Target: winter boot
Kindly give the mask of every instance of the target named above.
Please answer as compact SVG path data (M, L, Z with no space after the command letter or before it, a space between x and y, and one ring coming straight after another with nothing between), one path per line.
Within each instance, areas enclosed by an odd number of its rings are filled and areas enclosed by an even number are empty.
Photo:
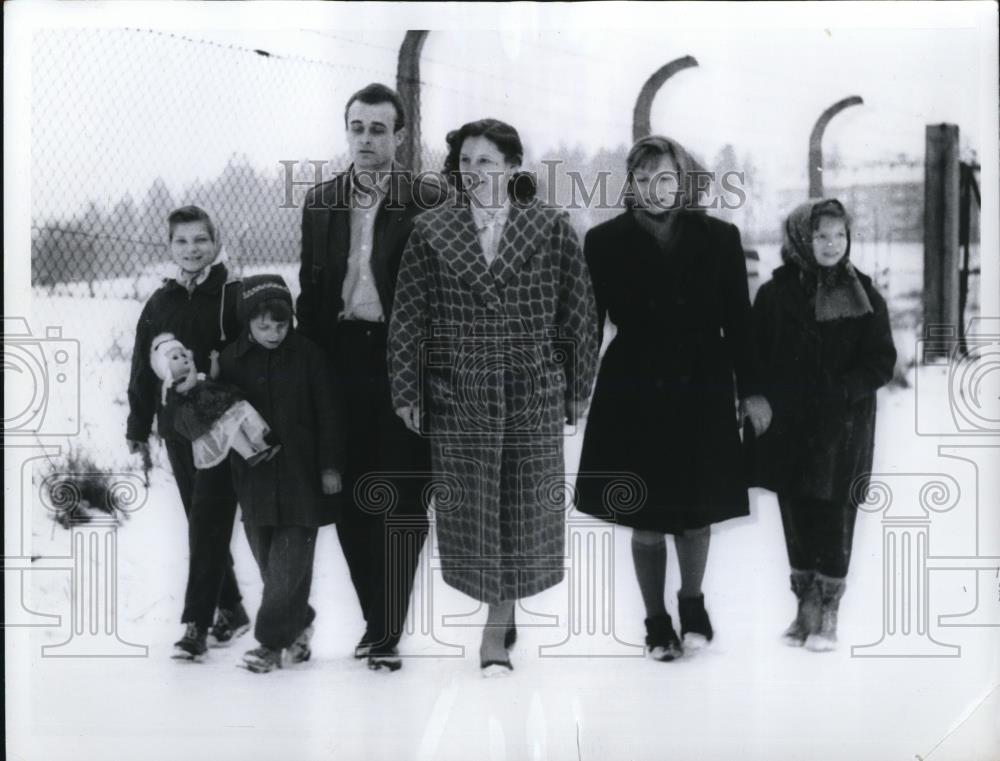
M788 646L799 647L804 645L810 633L819 629L819 610L818 589L815 583L815 573L811 571L805 571L793 569L790 576L791 588L798 600L798 605L796 617L782 635L782 639Z
M193 622L187 622L184 636L174 644L174 659L200 662L207 650L207 631Z
M292 644L287 649L287 659L290 664L295 664L305 662L309 660L311 656L310 642L315 628L311 624L303 630Z
M695 597L683 597L678 593L678 609L681 626L681 637L685 645L697 648L702 647L713 639L714 633L710 620L704 605L704 595L700 594Z
M654 660L663 661L671 661L683 655L683 649L679 638L673 627L671 617L665 613L645 619L647 634L645 641L647 648L647 655Z
M220 608L217 613L215 622L208 631L208 642L211 647L228 647L232 642L250 630L250 620L242 604L238 602L232 609L226 609Z
M245 653L243 657L243 664L246 669L254 673L266 673L282 667L282 652L278 650L274 650L261 646Z
M838 644L836 635L839 604L845 590L845 579L830 577L817 573L816 578L820 611L818 628L811 631L805 642L805 648L817 652L834 650Z

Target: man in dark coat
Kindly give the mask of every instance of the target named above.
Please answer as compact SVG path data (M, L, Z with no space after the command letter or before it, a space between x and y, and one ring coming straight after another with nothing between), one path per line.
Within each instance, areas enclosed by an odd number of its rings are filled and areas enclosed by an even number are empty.
M414 177L394 163L394 155L405 134L405 113L398 94L381 84L371 84L352 96L346 105L345 122L353 163L347 171L312 188L306 196L302 217L301 292L297 305L300 332L318 342L335 360L346 412L347 455L344 486L345 510L337 531L367 627L355 651L355 657L368 657L370 667L397 669L401 664L397 651L420 551L427 534L427 517L421 494L431 469L428 443L407 429L392 409L386 360L386 338L400 260L416 215L445 201L448 191L432 178ZM395 496L390 507L384 510L374 497L387 486Z

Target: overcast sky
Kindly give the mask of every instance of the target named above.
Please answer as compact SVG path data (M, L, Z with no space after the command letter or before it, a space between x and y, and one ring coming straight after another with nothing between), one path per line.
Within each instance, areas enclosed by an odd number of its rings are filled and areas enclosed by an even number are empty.
M826 145L836 144L847 163L857 163L903 153L922 159L925 125L945 121L960 125L963 146L979 151L985 110L996 109L996 94L982 88L991 54L980 30L952 3L914 13L913 6L831 4L803 13L800 5L749 8L728 4L599 6L542 9L536 6L418 8L396 4L349 14L344 6L301 11L289 7L173 5L174 11L142 12L127 3L98 18L102 26L131 27L137 31L93 30L91 17L63 15L56 31L41 23L32 43L32 176L46 182L34 208L61 208L84 196L111 201L127 191L139 196L156 175L178 189L196 178L211 179L233 153L246 153L255 166L276 168L279 159L327 158L345 151L341 108L352 91L375 79L393 85L399 46L406 27L432 27L422 55L423 141L442 148L445 133L465 121L493 115L517 126L531 156L550 155L562 144L593 150L630 143L633 102L647 76L671 59L692 54L700 66L679 73L663 87L653 106L652 129L675 137L709 162L723 145L732 142L740 156L749 153L767 178L780 186L804 183L809 131L822 110L843 96L861 95L866 104L843 112L828 127ZM271 52L267 60L252 50Z

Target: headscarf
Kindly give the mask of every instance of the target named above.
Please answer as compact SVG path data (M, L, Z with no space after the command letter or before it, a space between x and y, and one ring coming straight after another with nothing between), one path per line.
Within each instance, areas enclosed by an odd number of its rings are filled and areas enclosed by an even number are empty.
M671 138L659 135L652 135L640 139L631 147L626 160L626 167L630 174L645 162L639 159L650 154L665 155L670 157L677 167L679 175L679 192L683 193L681 210L704 213L704 208L693 204L692 200L687 196L685 179L691 172L705 172L701 163L679 143ZM651 214L634 206L634 199L630 196L626 201L626 205L631 211L638 225L656 239L661 249L666 249L678 237L680 222L679 215L672 210L659 214Z
M781 249L782 262L796 266L807 282L814 282L816 287L815 302L815 314L817 321L822 322L844 318L857 317L874 312L870 301L849 258L851 237L850 226L844 206L836 199L812 200L795 208L786 220L784 228L784 242ZM833 216L844 220L848 238L846 253L837 264L831 267L820 266L817 262L812 243L815 222L823 215Z

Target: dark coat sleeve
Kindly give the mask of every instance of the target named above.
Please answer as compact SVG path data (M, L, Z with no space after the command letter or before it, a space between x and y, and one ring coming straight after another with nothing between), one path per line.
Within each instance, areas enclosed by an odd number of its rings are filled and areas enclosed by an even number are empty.
M761 285L757 293L751 310L752 322L752 331L755 359L759 374L760 392L767 394L767 369L773 360L771 346L772 337L774 333L772 283L769 281Z
M592 228L586 233L584 243L584 255L591 281L595 302L595 318L596 336L598 349L603 341L605 324L608 308L608 296L610 285L607 281L602 265L601 246L598 233Z
M152 339L151 301L148 301L142 311L136 327L136 333L132 356L130 378L128 388L129 414L127 419L126 436L128 440L141 442L147 440L150 434L157 405L160 383L149 362L149 352Z
M333 469L343 473L345 456L344 447L344 427L340 394L336 391L339 387L335 382L333 368L321 349L315 345L311 345L309 353L309 369L310 375L308 386L312 399L312 404L317 416L317 455L320 472Z
M301 251L299 277L300 293L296 303L297 331L313 340L318 340L319 324L319 306L321 285L314 269L313 255L314 247L314 237L313 226L317 205L317 188L314 187L307 192L303 203L301 227Z
M596 373L600 343L595 327L598 321L590 275L575 232L570 225L567 215L562 213L557 216L554 226L553 248L560 258L560 280L558 304L556 317L562 340L572 341L574 350L564 352L563 370L566 381L566 401L588 400Z
M724 243L722 250L724 259L722 263L722 295L723 317L722 321L726 342L733 361L737 387L737 394L740 399L759 393L759 380L753 340L753 333L745 257L738 228L727 224Z
M868 329L862 335L857 364L845 373L843 379L848 403L853 403L873 393L892 379L896 358L896 351L893 341L886 302L876 290L866 283L866 290L874 311Z

